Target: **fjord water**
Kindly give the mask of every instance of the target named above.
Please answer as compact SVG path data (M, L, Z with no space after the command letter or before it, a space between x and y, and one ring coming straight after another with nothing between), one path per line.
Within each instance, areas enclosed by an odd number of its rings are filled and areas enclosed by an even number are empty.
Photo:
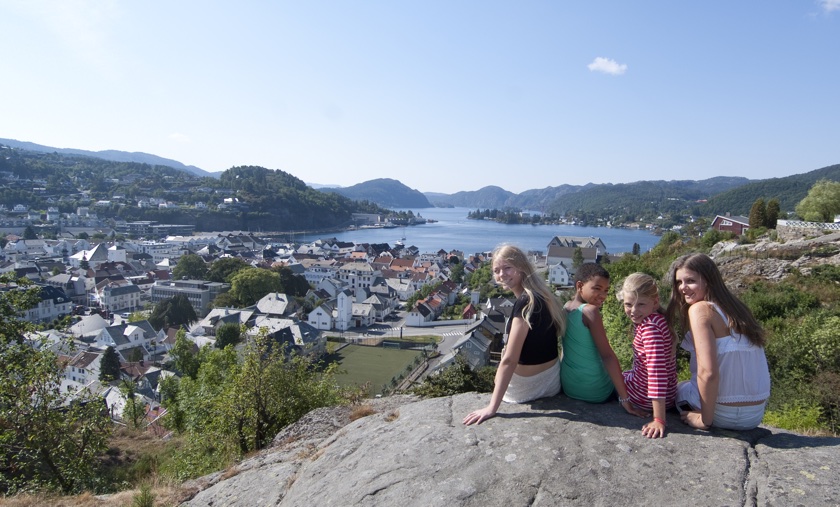
M361 243L387 243L392 246L401 239L407 246L416 246L420 252L433 252L439 250L461 250L467 255L491 250L500 243L511 243L529 251L546 252L549 241L555 236L600 237L611 254L631 252L634 243L638 243L643 253L658 243L659 237L648 231L601 227L586 227L566 225L538 225L502 224L487 220L468 220L467 215L473 209L467 208L425 208L412 210L415 214L438 222L414 226L393 228L362 229L315 235L296 236L294 240L307 242L322 238L334 237L341 241Z

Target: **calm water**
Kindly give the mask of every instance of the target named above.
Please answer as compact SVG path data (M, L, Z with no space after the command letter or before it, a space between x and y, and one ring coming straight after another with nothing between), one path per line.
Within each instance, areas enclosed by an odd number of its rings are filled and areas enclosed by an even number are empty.
M614 254L632 251L633 243L639 243L642 252L649 250L658 242L659 237L646 231L610 228L551 225L513 225L481 220L469 220L465 217L472 210L468 208L431 208L412 211L428 219L435 219L439 222L421 225L388 229L363 229L319 235L296 236L294 240L307 242L326 237L334 237L342 241L362 243L387 243L392 246L404 237L405 245L415 245L421 252L458 249L468 255L492 250L497 244L505 242L514 244L524 249L545 252L549 241L556 236L589 236L600 237L605 244L608 252Z

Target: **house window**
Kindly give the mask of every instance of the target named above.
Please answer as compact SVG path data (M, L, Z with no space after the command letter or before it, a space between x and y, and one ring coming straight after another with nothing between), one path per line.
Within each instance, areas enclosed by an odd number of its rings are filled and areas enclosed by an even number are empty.
M721 223L722 226L730 226L734 224L732 222L727 220L723 220Z

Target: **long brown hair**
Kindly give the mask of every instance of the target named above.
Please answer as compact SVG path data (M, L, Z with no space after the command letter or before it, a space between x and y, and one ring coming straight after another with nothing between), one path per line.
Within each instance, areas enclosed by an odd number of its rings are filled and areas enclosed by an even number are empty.
M685 269L695 272L706 284L706 294L705 299L717 305L728 318L727 325L731 331L746 336L751 343L758 346L764 346L766 341L764 332L748 307L732 293L725 284L718 268L712 259L703 253L695 253L682 256L675 260L670 267L669 274L672 290L667 312L671 322L678 318L683 330L689 330L688 310L689 306L677 288L676 273L678 269Z
M530 319L536 305L545 304L559 336L565 334L566 316L557 299L548 287L542 276L537 273L525 254L520 248L509 244L503 244L496 247L492 254L492 260L502 259L506 261L522 274L522 283L524 291L528 298L528 302L524 308L522 316L529 328L531 328Z

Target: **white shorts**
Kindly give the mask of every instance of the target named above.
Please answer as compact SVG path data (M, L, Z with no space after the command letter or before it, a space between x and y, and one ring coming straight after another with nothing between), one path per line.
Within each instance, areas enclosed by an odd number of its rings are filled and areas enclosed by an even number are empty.
M766 406L766 402L757 405L741 406L736 406L716 404L712 426L726 429L737 430L748 430L756 428L761 422L763 418ZM682 402L687 402L698 411L701 404L699 392L690 381L685 381L678 384L676 400L677 406Z
M558 359L553 366L544 371L532 376L523 377L514 373L511 379L502 401L509 403L523 403L540 398L554 396L558 394L561 388L560 379L560 363Z

